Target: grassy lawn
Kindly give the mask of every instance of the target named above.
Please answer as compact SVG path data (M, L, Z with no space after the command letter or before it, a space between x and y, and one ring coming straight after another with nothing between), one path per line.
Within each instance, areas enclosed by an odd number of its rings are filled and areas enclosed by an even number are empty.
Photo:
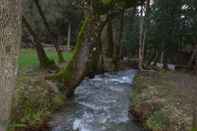
M24 69L38 67L39 65L39 63L36 52L34 49L22 49L20 54L19 61L19 67L20 69ZM58 54L54 51L50 51L48 50L46 51L49 58L54 60L56 61L58 60L57 55ZM64 55L65 60L70 60L72 56L72 53L70 52L65 52Z

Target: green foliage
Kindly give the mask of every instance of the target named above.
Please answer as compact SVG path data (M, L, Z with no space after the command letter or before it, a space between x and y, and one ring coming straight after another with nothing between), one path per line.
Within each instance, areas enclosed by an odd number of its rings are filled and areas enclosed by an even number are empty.
M118 6L124 8L128 8L136 6L139 2L142 2L139 0L114 0L117 4Z
M112 3L112 0L102 0L103 4L108 5Z
M93 3L93 7L97 14L105 14L110 12L114 10L119 11L117 10L124 9L136 6L137 4L140 0L95 0Z

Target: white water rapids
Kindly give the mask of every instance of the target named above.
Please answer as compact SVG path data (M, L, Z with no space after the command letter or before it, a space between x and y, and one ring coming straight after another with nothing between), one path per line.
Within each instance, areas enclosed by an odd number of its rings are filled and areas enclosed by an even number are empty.
M77 89L75 93L75 99L68 103L67 107L54 115L52 119L49 124L53 131L142 131L133 121L129 119L128 114L128 110L130 102L130 95L132 88L133 79L136 73L136 70L126 70L128 71L123 71L115 73L106 73L102 75L98 75L92 79L84 80Z

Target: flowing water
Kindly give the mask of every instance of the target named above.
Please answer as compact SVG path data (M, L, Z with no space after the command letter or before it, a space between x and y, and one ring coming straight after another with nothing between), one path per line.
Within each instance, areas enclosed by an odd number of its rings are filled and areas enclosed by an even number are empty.
M143 131L136 124L129 119L128 114L128 110L130 102L130 94L132 87L133 79L136 73L136 70L129 70L127 71L123 71L115 73L106 73L102 75L98 75L92 79L84 80L77 89L75 93L75 99L69 102L65 108L60 112L54 115L52 119L49 124L53 131Z

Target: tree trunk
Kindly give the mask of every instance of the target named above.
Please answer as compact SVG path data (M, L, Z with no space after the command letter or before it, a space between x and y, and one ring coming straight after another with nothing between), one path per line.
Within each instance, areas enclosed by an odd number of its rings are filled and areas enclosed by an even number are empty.
M142 72L143 68L143 63L144 55L143 57L144 53L144 43L143 42L144 38L143 40L144 26L144 21L143 10L143 6L141 6L140 17L140 26L139 29L140 29L139 33L140 31L139 36L139 53L138 51L139 55L139 60L138 64L139 70L141 70Z
M25 26L31 35L32 36L33 44L37 52L38 59L40 64L40 67L45 68L51 67L51 66L55 64L53 61L48 58L42 45L39 39L36 34L33 30L31 26L28 22L26 18L23 16L22 19L24 23Z
M191 56L187 65L189 68L192 68L193 62L195 61L195 57L197 57L197 45L195 45L193 49L192 55Z
M156 57L154 59L153 66L156 66L159 60L161 55L161 51L159 49L156 54Z
M17 60L19 55L19 51L21 40L21 1L19 0L1 0L0 3L0 131L5 131L7 127L9 120L11 108L11 103L14 90L16 84L17 66Z
M115 39L112 22L112 17L110 16L108 16L108 19L106 24L102 32L101 33L101 39L102 47L103 63L103 70L108 71L113 71L115 70L115 66L114 62L115 63L113 59L117 56L115 55L114 55L116 50L115 48L115 44L114 39Z
M119 39L119 44L120 48L119 49L118 60L120 61L122 59L123 55L122 50L123 52L122 38L124 30L124 18L125 10L123 9L122 8L120 22L120 26Z
M55 37L55 41L53 42L59 59L59 62L63 62L64 60L64 58L61 50L57 42L57 38L56 34L52 32L50 27L44 14L39 2L39 0L34 0L35 3L37 8L38 8L39 13L42 19L44 24L48 31L49 34L50 32L51 37Z
M120 51L119 53L120 49L120 37L123 37L121 36L120 36L120 32L116 31L118 30L113 30L113 40L114 44L113 55L112 61L114 66L113 69L114 70L118 70L119 66L119 61L120 63L119 59Z
M163 68L167 70L169 69L168 66L168 57L167 52L166 50L163 54Z
M107 52L106 52L108 57L112 58L113 57L114 49L114 43L113 28L112 23L112 19L110 16L110 18L106 26L107 26L107 38L108 36L107 40L107 44L106 42L107 48Z
M145 17L144 15L145 18L144 23L143 27L144 25L143 38L143 47L142 45L143 49L142 48L143 52L142 51L143 55L142 53L144 60L145 58L146 53L145 49L147 36L147 33L149 29L150 24L150 20L148 19L150 12L150 0L146 0L145 5Z
M139 69L142 70L143 70L143 67L145 55L145 51L146 37L149 24L147 17L149 16L150 8L150 0L146 0L145 5L145 7L141 6L140 17L141 15L140 26L139 42ZM144 9L142 8L146 8Z
M154 60L157 54L157 50L154 48L151 52L152 54L150 56L146 65L148 66L152 65L151 64Z
M68 25L68 29L67 38L67 49L70 50L71 48L71 37L72 29L72 25L69 21Z
M160 64L164 64L164 51L161 52L160 60Z
M97 49L98 46L100 37L99 32L101 32L103 27L104 27L104 24L102 23L97 15L89 15L84 22L79 33L77 43L74 51L74 55L72 59L69 63L65 68L65 69L61 71L56 75L51 77L51 78L49 76L49 79L62 79L64 80L64 84L65 88L66 96L69 97L73 96L74 91L77 86L85 76L87 76L90 72L91 74L92 69L95 64L95 63L92 62L98 59L98 58L93 57L95 56L94 53L97 52L98 48Z

